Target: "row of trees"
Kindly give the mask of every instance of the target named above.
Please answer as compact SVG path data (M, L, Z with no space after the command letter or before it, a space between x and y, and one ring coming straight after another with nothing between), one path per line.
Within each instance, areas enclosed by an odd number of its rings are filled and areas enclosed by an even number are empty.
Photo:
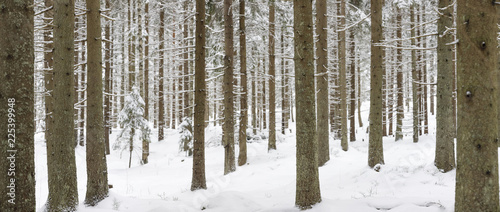
M8 170L15 166L16 177L2 176L0 187L8 188L15 178L17 200L23 200L22 204L11 205L7 196L2 197L1 206L15 210L34 211L34 191L33 134L36 130L45 132L49 180L49 196L46 207L48 211L75 210L78 202L74 148L76 144L86 145L88 182L85 204L94 205L107 196L108 189L105 152L109 154L109 136L112 127L118 127L116 116L125 103L124 97L136 85L145 101L145 116L158 130L158 141L164 140L163 128L176 128L183 117L194 117L193 179L191 190L206 189L204 158L204 130L208 123L223 124L222 143L225 149L224 175L236 170L235 133L239 144L238 166L246 164L247 128L257 135L257 129L268 129L268 150L276 150L276 108L281 107L282 125L281 133L285 133L288 121L296 109L297 163L296 206L305 209L320 201L318 168L329 160L329 132L341 141L341 149L348 151L348 140L355 141L355 109L359 110L363 92L362 79L369 77L360 70L370 70L369 166L378 170L384 162L382 137L394 134L397 142L404 137L405 96L408 109L412 108L412 131L414 142L418 142L418 135L428 132L428 109L433 113L433 93L437 92L436 166L445 172L455 168L453 137L457 137L457 162L456 211L498 210L497 114L498 110L497 93L496 54L496 11L491 2L479 1L473 3L444 1L435 2L393 1L344 1L337 2L315 1L316 17L313 23L313 5L311 1L276 1L239 1L239 8L233 0L213 1L137 1L133 0L113 2L56 0L4 4L1 20L11 20L2 29L0 39L0 64L3 71L1 91L3 102L14 103L1 105L5 138L12 138L12 127L17 133L17 140L2 141L1 151L14 154L16 160L2 160L1 167ZM238 40L234 40L233 20L238 20ZM370 45L370 64L362 62L369 55L361 53ZM433 89L433 74L437 63L437 88ZM143 146L143 161L147 161L148 150ZM457 104L453 97L455 79L456 83ZM259 50L267 47L268 53L263 55ZM410 14L403 14L402 9L410 9ZM236 17L232 14L237 7L239 12ZM370 33L371 40L362 39ZM432 27L437 19L437 31ZM294 54L289 53L293 42ZM437 47L437 61L433 56ZM35 4L36 14L30 8ZM453 49L456 45L456 60ZM31 120L36 120L36 128Z

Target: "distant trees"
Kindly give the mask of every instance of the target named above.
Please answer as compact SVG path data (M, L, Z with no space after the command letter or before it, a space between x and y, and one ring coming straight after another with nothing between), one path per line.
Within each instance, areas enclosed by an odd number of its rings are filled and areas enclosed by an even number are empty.
M0 161L0 186L3 192L0 198L0 207L2 211L36 211L35 184L35 157L34 135L35 131L34 120L34 109L35 104L34 95L34 62L35 58L34 47L34 12L31 8L34 0L23 0L19 1L3 1L1 6L0 19L2 20L0 34L0 84L0 121L1 133L0 149L2 157Z
M495 95L498 88L497 76L498 72L497 61L497 29L497 18L496 5L489 1L475 1L457 0L457 37L459 41L457 45L457 103L458 107L457 114L457 163L455 197L455 211L459 212L466 211L500 211L499 205L498 138L498 116L498 95Z

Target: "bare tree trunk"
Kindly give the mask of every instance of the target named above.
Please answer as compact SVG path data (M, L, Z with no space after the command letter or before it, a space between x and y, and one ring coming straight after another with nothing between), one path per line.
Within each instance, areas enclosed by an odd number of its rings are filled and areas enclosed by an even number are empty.
M205 0L196 0L196 12L195 53L195 98L193 139L193 170L191 188L192 191L202 189L206 189L205 166L205 108L207 93L206 89L205 56L206 31L205 28Z
M106 157L105 155L106 149L104 137L104 121L103 116L104 112L103 103L102 57L102 39L100 9L100 0L87 0L87 56L88 75L87 98L87 114L86 137L87 187L84 205L94 206L108 196L108 181Z
M381 129L382 127L382 96L382 80L383 82L382 74L384 71L382 68L383 51L381 46L376 46L376 44L381 42L382 38L382 11L383 1L371 0L371 38L372 42L371 47L371 80L370 103L370 121L369 141L368 164L372 168L379 164L384 164L382 133Z
M144 52L143 52L145 60L144 63L144 68L143 72L144 80L143 78L144 84L144 103L145 101L144 109L145 111L144 116L146 120L150 120L149 117L149 2L146 2L145 5L145 25L144 25L146 33L144 40ZM148 163L149 149L149 141L143 139L142 144L142 161L143 165Z
M0 207L2 211L36 211L35 182L35 144L34 140L35 134L34 110L35 105L34 74L34 63L35 59L34 48L34 12L32 8L34 0L22 0L18 1L2 1L0 16L2 28L0 32L0 68L1 72L0 99L2 103L0 107L0 119L1 133L0 150L2 154L0 165L2 172L0 176L0 186L4 192L0 198ZM66 142L69 147L73 147L74 143ZM73 116L73 112L71 109L68 115ZM67 128L72 129L73 123ZM48 144L54 144L53 139Z
M416 83L418 79L417 59L416 50L412 49L411 52L411 59L412 63L411 64L412 86L412 95L413 127L413 143L417 143L419 139L419 107L418 84ZM410 9L410 19L411 37L413 38L416 36L416 32L415 25L416 27L415 18L415 3L412 3ZM416 48L416 40L411 38L411 47Z
M295 55L294 59L295 63L295 87L297 111L296 152L296 192L295 205L301 209L306 209L310 208L315 204L321 202L321 196L319 182L316 126L315 99L314 54L313 32L312 1L294 0L294 49Z
M105 55L105 70L104 93L104 133L105 151L106 155L110 155L110 147L109 136L111 133L111 123L110 119L111 113L111 92L112 84L111 71L112 73L111 66L111 42L110 38L111 34L111 21L107 21L105 25L105 51L104 49ZM105 9L111 9L110 0L105 0Z
M160 141L164 140L164 130L165 126L164 109L164 63L165 65L164 58L164 36L165 32L164 30L165 24L165 20L164 16L165 12L163 8L160 11L160 16L159 39L159 74L158 101L158 141Z
M356 51L355 38L355 34L354 30L350 30L350 39L351 47L350 45L351 51L350 49L351 54L350 58L351 62L350 69L350 102L349 107L350 107L349 111L350 129L349 128L350 136L350 140L351 142L356 141L356 129L355 120L356 98L356 66L355 59Z
M348 135L347 120L347 102L346 67L346 34L345 30L346 26L345 9L346 8L345 4L345 0L341 0L340 7L340 12L339 16L341 16L340 26L342 28L339 33L339 75L340 99L340 112L341 124L340 122L341 130L341 144L342 150L347 151L348 149L348 140L347 133Z
M241 166L247 163L247 133L246 133L248 121L248 105L247 101L248 95L247 74L246 49L246 40L245 17L245 0L240 0L239 11L240 15L239 19L240 35L240 71L241 77L242 95L240 100L241 102L241 115L239 131L239 148L238 165Z
M276 121L275 112L276 108L275 87L275 72L276 68L275 53L275 42L276 38L275 33L275 0L270 0L269 3L269 46L269 106L269 134L268 147L268 151L272 149L276 150Z
M398 40L397 43L398 48L396 51L396 61L395 65L396 77L396 93L397 97L396 116L396 122L395 141L399 141L403 139L403 135L402 128L403 130L404 108L404 99L403 78L403 65L402 38L402 30L403 26L402 19L402 14L400 6L396 4L396 29L396 36Z
M76 167L74 147L74 143L66 141L73 141L74 137L74 133L66 133L73 130L74 119L73 112L74 106L73 102L74 94L74 81L73 77L74 63L74 2L69 0L56 0L54 3L54 43L54 87L53 96L54 98L53 117L51 125L53 128L51 139L47 141L47 152L57 152L57 154L47 154L48 181L49 193L47 200L46 207L48 211L56 210L63 208L69 211L75 211L78 204L78 196Z
M491 95L496 93L498 88L497 45L497 18L496 5L489 1L475 1L457 0L457 37L459 41L457 48L457 92L458 118L457 123L458 127L457 134L457 160L455 202L455 211L459 212L466 211L500 211L499 196L498 147L498 95Z
M223 136L223 143L225 150L225 154L224 173L225 175L235 171L236 170L235 161L234 138L234 125L233 102L233 73L234 69L233 64L234 55L233 38L233 14L231 8L232 4L232 0L224 0L224 32L225 38L224 75L223 91L224 93L224 113Z
M328 58L327 15L327 4L326 0L316 0L316 34L318 35L318 39L316 43L316 66L318 77L316 77L317 85L317 95L316 99L317 109L317 121L316 128L317 126L318 160L318 166L323 166L329 159L329 132L328 125L329 111L328 109L329 105L328 100L329 96L328 77Z

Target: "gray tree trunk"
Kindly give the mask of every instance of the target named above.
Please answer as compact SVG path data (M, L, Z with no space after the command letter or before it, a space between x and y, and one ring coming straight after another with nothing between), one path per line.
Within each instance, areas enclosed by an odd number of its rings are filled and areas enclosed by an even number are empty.
M295 205L301 209L306 209L310 208L315 204L321 202L321 196L319 184L318 162L316 131L315 95L314 58L313 26L312 13L312 1L294 0L294 34L295 88L296 97L295 99L297 111L296 134L296 194Z
M239 148L238 165L241 166L247 163L247 133L246 133L248 121L248 105L247 101L248 97L247 69L246 56L246 40L245 17L245 0L240 0L239 11L240 15L239 19L240 35L240 69L241 79L242 93L240 101L241 101L241 115L239 131Z
M497 50L497 26L496 5L486 0L471 1L463 0L457 0L457 35L459 42L457 46L457 103L458 107L457 114L457 160L455 202L455 211L459 212L466 211L500 211L499 204L498 138L497 126L498 122L497 116L498 112L498 96L494 95L497 89Z
M403 139L403 131L402 133L404 114L404 99L403 78L403 63L402 40L397 40L397 46L399 47L396 51L396 82L396 93L397 97L396 118L396 122L395 141L399 141ZM396 35L397 39L402 39L402 32L403 28L402 17L402 11L400 7L401 5L396 4L396 29Z
M0 162L0 168L2 172L0 176L0 186L3 192L0 198L0 207L2 211L36 211L35 185L34 136L35 129L34 124L34 39L34 23L33 0L22 0L20 1L3 1L0 16L2 21L0 33L0 79L1 83L0 88L0 121L1 133L0 150L2 155ZM73 146L74 143L67 142ZM73 124L68 127L72 128Z
M276 118L275 114L276 106L276 100L275 95L276 97L275 86L275 73L276 69L275 52L275 42L276 38L275 33L275 0L270 0L269 3L269 63L269 121L269 131L268 150L276 149Z
M232 0L224 0L224 36L225 40L224 72L223 84L224 100L224 110L223 139L223 143L225 151L224 174L228 174L236 170L235 161L234 132L233 95L233 73L234 69L233 64L234 59L233 34L233 15L231 7L232 5Z
M47 140L47 157L48 179L49 194L46 205L47 211L75 211L78 204L78 199L77 178L74 146L74 142L67 142L74 140L74 134L69 132L73 132L74 117L73 112L74 106L73 101L74 95L74 81L73 77L74 63L74 0L54 0L54 87L53 96L54 98L53 117L51 125L53 128L51 140Z
M453 27L453 6L449 6L455 1L451 0L440 0L438 4L438 8L446 8L440 11L442 14L439 18L437 23L438 27L438 39L437 56L438 58L437 89L436 139L435 162L436 167L444 172L452 170L455 166L454 141L453 107L453 81L454 73L453 59L454 57L453 46L448 44L453 42L454 40L453 34L446 29Z
M413 143L417 143L419 139L419 105L418 84L416 83L418 79L417 63L417 59L416 50L412 49L411 52L411 65L412 87L412 103L413 125ZM415 21L415 2L410 7L410 19L411 37L413 38L416 36ZM416 48L416 39L412 39L411 40L411 46Z
M104 121L103 116L104 112L103 103L102 57L102 47L100 5L100 0L86 0L87 12L87 65L88 69L87 92L87 114L86 137L87 187L84 205L94 206L108 196L108 184L107 167L105 151L104 130Z
M369 139L368 164L372 168L379 164L384 164L382 136L382 88L383 78L382 78L384 70L382 69L383 53L381 46L376 46L376 44L381 42L382 38L382 8L384 1L371 0L371 38L372 42L371 47L371 76L370 105L369 126L370 124Z
M339 16L341 16L340 23L341 29L339 33L339 76L338 81L339 79L340 102L340 109L341 143L342 150L347 151L348 149L348 140L347 133L348 135L347 120L347 96L346 61L346 29L345 31L346 26L345 9L346 9L345 0L340 0L340 12Z

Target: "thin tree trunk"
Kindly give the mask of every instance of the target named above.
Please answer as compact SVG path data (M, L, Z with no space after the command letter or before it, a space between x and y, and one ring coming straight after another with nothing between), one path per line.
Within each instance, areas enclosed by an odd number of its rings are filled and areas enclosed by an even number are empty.
M193 171L192 176L191 191L202 189L206 189L205 166L205 108L207 93L206 89L205 56L206 32L204 22L205 24L205 0L196 0L196 10L195 53L195 97L193 129Z
M417 143L419 139L419 104L418 87L417 83L418 78L417 59L416 50L412 49L411 52L411 65L412 87L412 100L413 122L413 143ZM416 27L415 18L415 3L412 3L410 9L410 20L411 36L412 38L416 36L416 32L415 25ZM415 48L416 47L416 43L415 39L411 39L411 46Z
M403 63L402 40L402 32L403 28L402 17L402 13L401 8L398 7L401 5L395 5L396 7L396 36L398 40L396 45L399 47L396 51L396 63L395 67L396 75L396 93L397 97L396 116L396 122L395 141L399 141L403 139L403 131L404 107L404 103L403 74Z
M340 7L340 12L339 16L341 16L340 23L341 29L339 33L339 76L340 104L340 112L341 124L340 122L341 130L341 146L343 151L348 151L348 140L347 133L348 135L347 120L347 102L346 67L346 34L345 30L346 26L345 9L346 8L345 4L345 0L341 0Z
M149 120L149 2L146 2L145 5L145 25L144 25L146 33L144 40L144 50L143 54L145 59L144 64L144 68L143 72L144 80L143 78L144 84L144 103L145 101L144 109L145 111L144 116L145 120ZM142 145L142 161L143 165L148 163L149 149L149 141L144 139L143 138Z
M276 121L275 112L276 108L275 87L275 72L276 68L275 53L275 10L275 0L270 0L269 3L269 46L269 106L269 134L268 147L268 151L272 149L276 150Z
M234 69L233 64L234 59L233 34L233 15L231 7L232 5L232 0L224 0L224 30L225 40L224 73L224 81L223 85L224 99L224 113L223 136L223 143L225 151L224 173L225 175L235 171L236 170L235 161L234 138L234 125L233 102L233 73Z
M163 141L164 139L165 118L164 117L164 61L164 34L165 20L164 16L165 12L163 8L162 10L161 8L160 13L159 42L159 72L158 99L158 141Z
M384 164L382 133L381 129L382 127L382 96L382 80L383 82L382 74L384 71L382 68L383 51L381 46L376 46L376 43L380 43L382 39L382 11L383 1L371 0L371 38L372 42L371 47L371 74L370 107L370 111L369 120L370 124L369 139L368 165L373 168L378 164Z
M318 77L316 77L317 87L317 97L316 101L317 107L317 121L316 128L317 126L318 160L318 166L323 166L329 159L329 140L328 119L329 115L328 106L329 91L328 82L329 82L328 75L328 58L327 15L327 4L326 0L316 0L316 34L318 35L318 39L316 43L316 66Z
M240 15L239 19L240 35L240 71L241 77L242 95L240 100L241 102L241 115L239 131L239 148L238 165L241 166L247 163L247 133L246 133L248 121L248 105L247 101L248 95L247 74L246 51L246 40L245 17L245 0L240 0L239 11Z
M105 46L105 70L104 93L104 133L105 151L106 155L110 155L110 147L109 136L111 133L111 123L110 119L111 113L111 90L112 84L111 71L112 73L111 66L111 43L110 38L111 34L111 21L107 21L105 28L105 41L106 39ZM105 9L111 9L110 0L105 0Z
M356 97L356 65L355 60L356 54L355 37L354 30L351 30L350 35L351 50L351 54L350 77L350 107L349 111L350 129L349 128L350 134L350 140L351 142L356 141L356 130L355 119Z

